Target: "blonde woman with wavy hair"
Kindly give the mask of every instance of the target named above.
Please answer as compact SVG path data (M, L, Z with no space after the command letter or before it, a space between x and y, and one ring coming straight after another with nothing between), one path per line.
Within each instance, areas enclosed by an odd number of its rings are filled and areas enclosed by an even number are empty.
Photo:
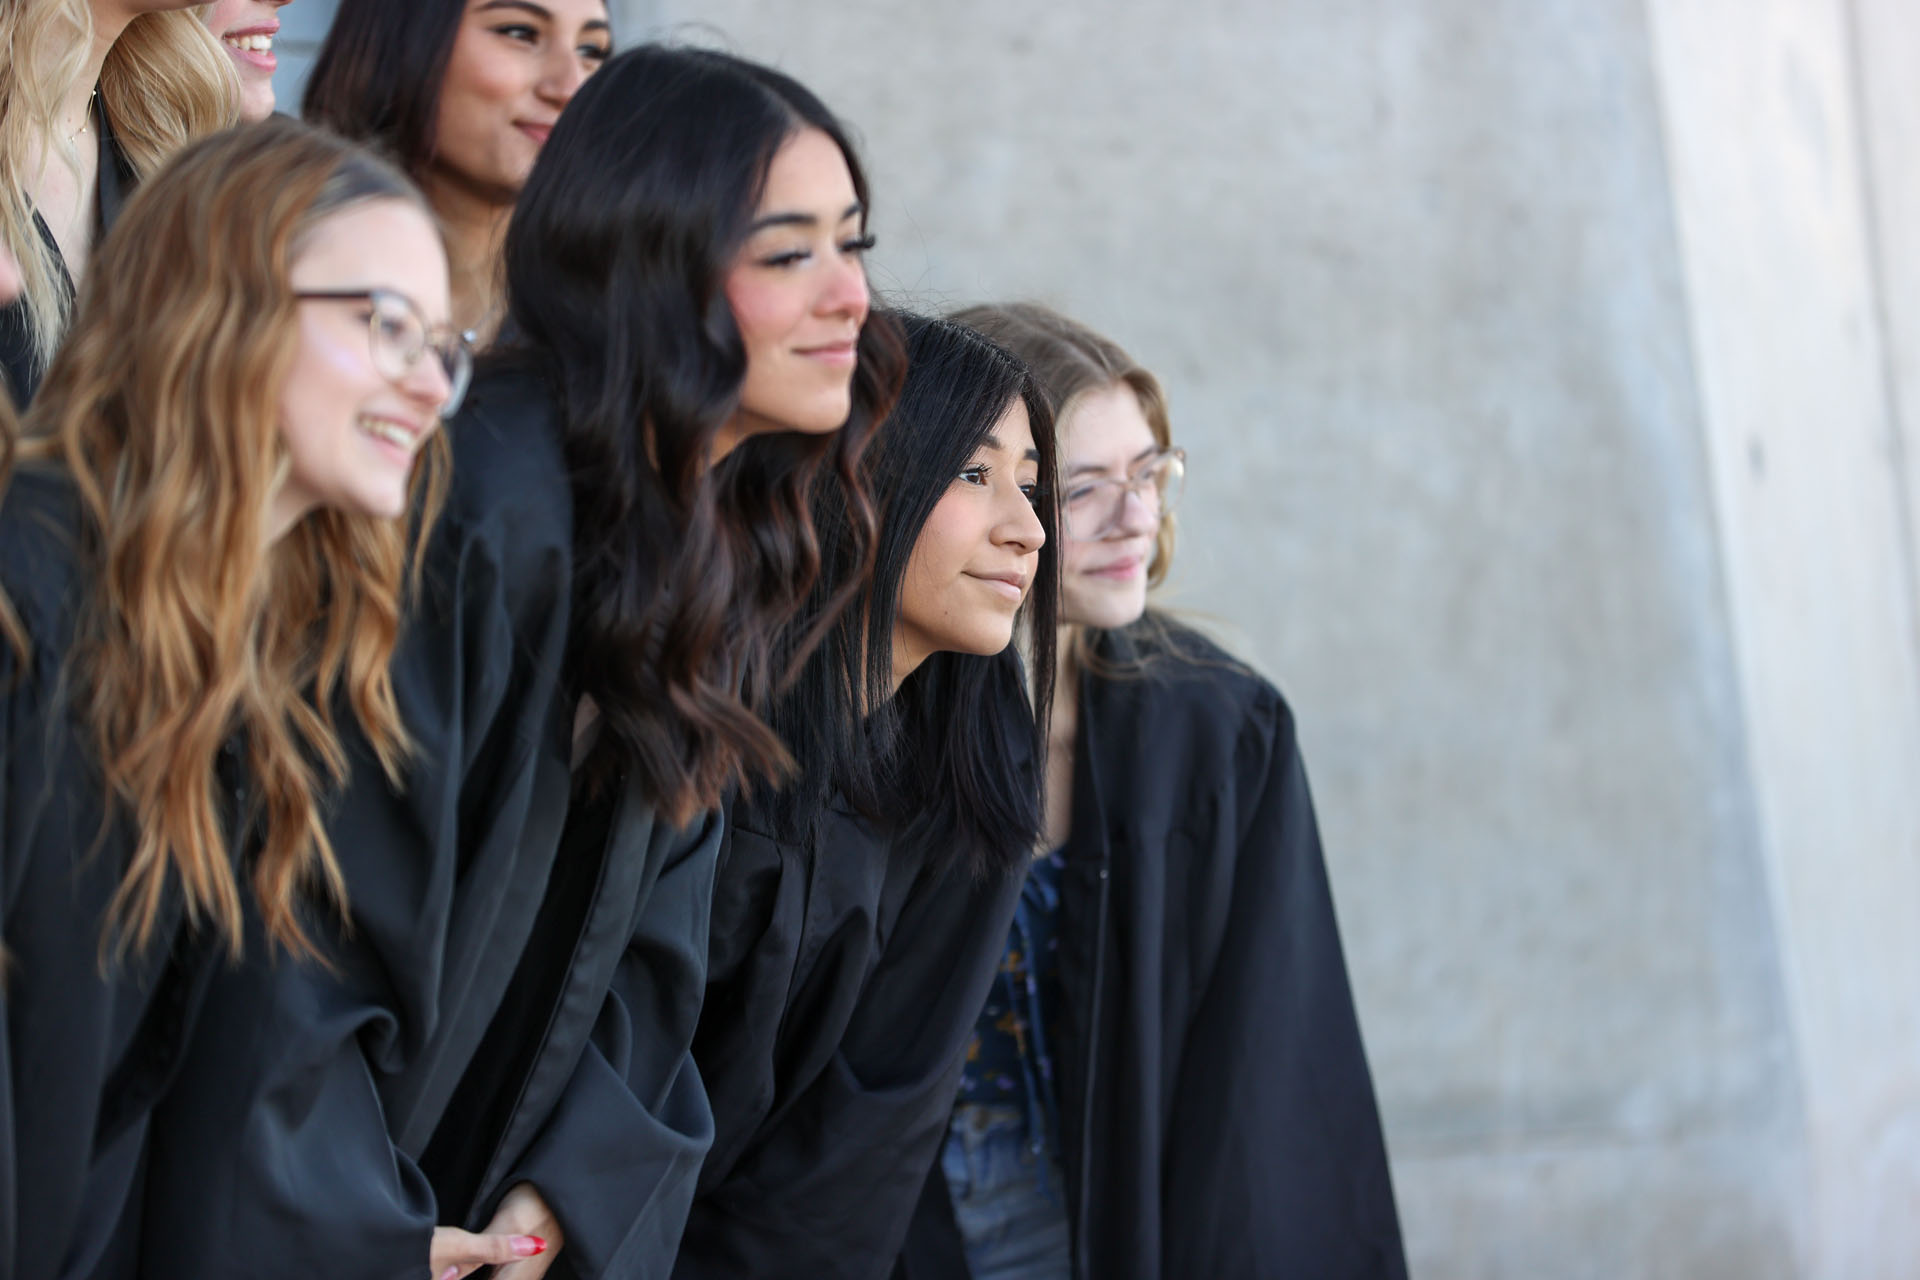
M93 247L112 224L130 188L187 142L233 122L239 101L235 75L218 42L183 0L0 0L0 240L20 263L22 296L0 311L0 362L16 402L29 402L68 324L77 284L84 279Z
M132 1274L149 1115L190 1050L196 1014L225 955L262 967L310 952L313 917L346 891L321 821L323 794L348 768L333 710L337 705L395 779L408 747L388 676L405 584L410 510L432 511L434 482L415 465L468 380L468 350L446 327L449 288L442 240L417 191L401 174L350 143L279 118L197 142L145 183L102 245L69 334L25 422L14 472L0 500L0 578L25 634L27 659L0 645L0 935L9 951L0 1070L0 1144L0 1273L11 1278Z

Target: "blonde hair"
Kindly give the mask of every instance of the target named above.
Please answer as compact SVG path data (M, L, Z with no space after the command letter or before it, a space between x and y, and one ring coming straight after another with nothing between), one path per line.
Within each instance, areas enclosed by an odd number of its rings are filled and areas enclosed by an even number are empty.
M243 911L228 845L229 816L259 840L251 881L270 937L296 951L312 951L301 923L301 895L313 887L342 904L346 887L321 821L317 787L344 781L347 765L331 712L342 690L389 778L397 781L408 745L389 676L407 564L406 523L320 508L270 543L267 509L288 468L277 404L299 341L290 270L309 232L322 220L369 199L423 200L407 178L355 145L289 119L276 118L197 142L142 186L105 242L83 290L76 321L26 419L22 457L54 461L72 476L83 514L90 586L71 654L77 710L91 728L108 793L129 816L137 841L109 915L110 934L137 947L149 942L171 875L178 874L191 918L211 921L238 949ZM249 810L225 816L217 759L236 734L244 743ZM428 524L443 492L445 447L439 435L420 472Z
M61 136L57 123L61 106L86 65L95 32L89 0L0 0L0 236L20 263L24 308L36 367L46 367L67 326L72 305L57 256L38 231L28 190L28 165L56 159L78 172L79 158L74 139ZM98 87L101 105L134 172L143 179L186 143L237 120L238 86L231 64L195 10L173 10L137 15L114 43L103 64Z
M982 333L1027 364L1052 405L1057 426L1063 430L1076 401L1085 394L1122 384L1133 392L1157 444L1164 450L1173 446L1166 398L1157 377L1134 361L1119 345L1045 305L1021 303L970 306L953 313L951 318ZM1170 512L1161 519L1147 573L1148 586L1159 587L1170 571L1175 543L1175 520Z

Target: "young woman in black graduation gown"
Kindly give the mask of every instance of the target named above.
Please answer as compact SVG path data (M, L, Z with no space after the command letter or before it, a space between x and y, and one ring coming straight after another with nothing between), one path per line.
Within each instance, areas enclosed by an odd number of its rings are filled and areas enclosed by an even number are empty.
M1026 359L1060 411L1063 532L1062 632L1047 785L1047 837L1029 875L1017 932L982 1017L947 1145L918 1212L901 1272L911 1280L1018 1275L1183 1280L1191 1276L1404 1278L1405 1265L1380 1123L1351 994L1292 714L1280 692L1237 660L1146 604L1147 587L1168 573L1173 547L1170 505L1183 469L1158 382L1111 342L1047 308L1024 304L958 313Z
M800 779L781 793L737 801L714 908L707 998L694 1051L711 1096L717 1132L673 1274L683 1277L876 1277L888 1274L945 1123L965 1041L999 954L1023 862L1038 833L1040 736L1012 640L1019 613L1051 641L1057 579L1052 541L1053 436L1048 409L1021 364L974 333L944 321L910 318L907 386L865 464L882 525L871 580L831 543L822 597L851 582L859 593L772 716L800 762Z
M135 183L186 142L232 122L237 100L225 56L183 0L36 0L0 7L0 100L7 104L0 116L0 240L23 269L19 296L0 306L0 371L18 406L30 402L69 321L76 284L84 280L92 250L116 219Z
M614 58L579 91L535 165L507 235L507 329L453 430L453 489L424 566L423 599L396 656L397 699L419 749L400 789L359 760L329 825L352 892L350 929L328 935L332 966L237 974L222 994L222 1020L248 1026L260 1008L307 1006L313 1016L284 1033L297 1068L264 1078L230 1056L208 1055L189 1106L170 1107L173 1188L218 1176L221 1195L187 1194L150 1232L203 1243L208 1275L253 1273L262 1257L313 1257L354 1276L415 1276L429 1237L408 1209L424 1173L441 1222L512 1237L533 1253L502 1276L663 1274L680 1233L712 1121L688 1052L702 992L721 797L785 759L778 739L751 711L781 675L772 641L806 597L818 565L807 500L816 479L845 497L849 527L868 527L853 462L894 396L902 368L896 325L869 313L863 264L868 191L843 130L820 102L791 79L726 54L645 46ZM275 1144L245 1142L248 1115L294 1113L302 1124Z
M285 120L198 142L143 187L100 249L72 329L31 412L0 503L0 578L17 626L0 643L0 941L6 953L0 1069L0 1273L13 1279L133 1275L151 1111L178 1073L213 971L239 955L259 965L310 949L309 900L341 892L340 865L320 826L320 788L345 770L337 731L349 721L393 772L408 752L387 672L404 584L406 523L416 460L461 375L460 354L429 332L449 309L444 261L429 213L404 177L355 147ZM367 307L391 310L392 328L373 334ZM314 690L341 690L339 721Z

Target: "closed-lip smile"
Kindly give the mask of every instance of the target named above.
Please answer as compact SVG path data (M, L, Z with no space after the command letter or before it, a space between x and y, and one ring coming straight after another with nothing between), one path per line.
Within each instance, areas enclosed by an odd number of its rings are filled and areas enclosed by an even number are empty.
M1028 580L1026 574L1016 571L1008 571L1004 573L983 573L969 572L968 575L988 584L1000 588L1012 599L1017 602L1024 599Z
M850 365L857 359L858 341L857 336L843 340L795 348L796 352L805 357L837 365Z

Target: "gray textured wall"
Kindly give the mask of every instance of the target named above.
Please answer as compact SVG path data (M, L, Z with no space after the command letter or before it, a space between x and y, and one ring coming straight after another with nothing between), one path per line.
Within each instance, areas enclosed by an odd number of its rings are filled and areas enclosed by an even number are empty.
M1920 454L1905 448L1901 405L1919 402L1920 16L1903 0L1340 0L929 4L628 0L614 5L622 43L667 32L778 63L817 89L862 135L876 193L877 279L901 300L930 308L1003 297L1041 297L1107 330L1165 378L1193 466L1172 602L1200 615L1283 684L1299 715L1389 1135L1413 1266L1419 1277L1852 1277L1910 1274L1920 1202L1920 957L1904 924L1920 894L1915 592ZM299 0L288 29L322 25L326 0Z

